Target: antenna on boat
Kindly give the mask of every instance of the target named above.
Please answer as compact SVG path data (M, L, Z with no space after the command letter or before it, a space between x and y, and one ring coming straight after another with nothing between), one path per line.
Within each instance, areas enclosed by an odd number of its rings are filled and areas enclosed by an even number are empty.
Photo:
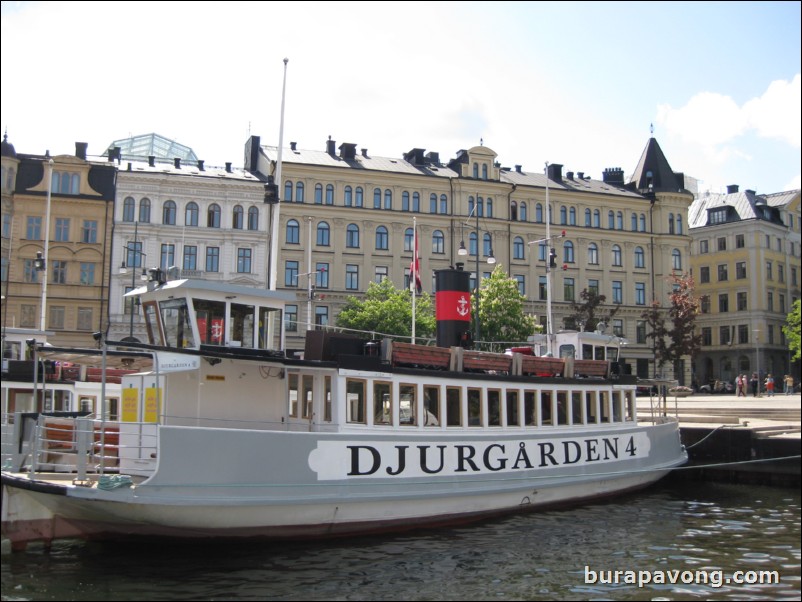
M286 82L288 58L284 58L284 75L281 105L281 113L277 160L275 176L275 182L277 185L277 201L274 206L273 219L270 244L270 267L268 287L269 290L276 290L278 250L280 204L282 187L281 183L282 171L282 160L284 125L284 117L286 86Z

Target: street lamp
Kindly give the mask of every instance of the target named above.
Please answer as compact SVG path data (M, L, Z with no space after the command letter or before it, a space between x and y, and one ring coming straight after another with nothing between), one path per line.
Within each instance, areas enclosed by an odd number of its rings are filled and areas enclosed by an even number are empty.
M138 248L138 222L135 222L135 228L133 246L129 242L124 247L128 254L128 267L125 258L122 263L119 272L122 276L126 274L130 266L132 273L132 281L131 285L132 291L136 286L136 268L141 267L140 255L146 257L147 255ZM139 297L135 300L131 299L130 316L129 338L133 340L134 318L134 305L139 303ZM147 280L147 275L143 268L141 276L141 280Z
M462 225L462 237L458 251L458 255L463 257L469 254L464 242L464 226L468 225L468 221L475 213L476 222L475 226L476 244L476 276L475 299L475 326L474 343L477 344L481 336L479 310L480 299L479 292L480 278L479 257L480 253L479 236L480 231L484 231L490 235L489 231L481 229L479 225L479 212L477 209L479 201L479 197L477 193L476 201L466 220ZM487 262L490 266L496 263L492 248L492 237L491 239L491 245L488 250Z

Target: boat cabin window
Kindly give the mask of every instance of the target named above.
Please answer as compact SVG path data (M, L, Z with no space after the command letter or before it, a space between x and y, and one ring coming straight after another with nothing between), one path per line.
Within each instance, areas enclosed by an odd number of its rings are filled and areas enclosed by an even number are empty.
M254 342L255 307L252 305L247 305L231 303L231 336L230 345L235 346L240 346L244 348L254 348Z
M481 402L482 390L475 388L468 388L468 426L482 426L482 404Z
M218 302L200 299L193 299L193 303L197 320L200 341L202 344L221 345L225 344L225 323L226 307L224 302Z
M331 395L332 381L331 376L325 376L325 390L324 413L324 422L332 422L332 399Z
M512 390L508 390L506 393L506 424L509 426L520 426L519 399L519 395L518 391Z
M399 423L403 426L417 426L416 398L416 386L409 384L401 384L399 387Z
M582 359L594 359L593 354L593 346L589 344L582 344Z
M587 391L585 394L585 398L587 422L589 424L599 424L599 414L597 405L595 392Z
M614 362L618 361L619 352L619 348L615 347L611 347L607 346L606 349L606 359Z
M558 425L568 425L568 401L567 392L563 391L557 391L557 411Z
M283 324L282 310L275 308L269 308L261 307L259 311L258 336L258 345L260 349L271 349L278 350L282 349L281 336Z
M600 413L601 422L607 423L611 422L610 401L609 396L607 391L599 391L600 401Z
M424 396L423 400L424 404L424 426L440 426L440 391L439 387L429 386L424 386Z
M537 418L538 414L537 407L537 395L536 391L525 391L524 396L525 425L530 426L538 426Z
M541 391L541 425L546 426L554 426L553 418L552 391Z
M614 391L613 394L612 404L613 406L613 422L620 422L622 419L623 397L621 391Z
M295 373L289 373L287 377L288 389L288 415L291 417L298 417L298 405L299 375Z
M303 390L302 401L303 399L302 412L302 418L311 418L313 414L313 407L314 377L311 375L303 375L302 380Z
M154 301L144 303L144 314L149 343L162 346L164 345L158 324L158 318L157 305Z
M571 417L572 421L571 423L575 425L579 424L583 424L582 407L582 393L579 391L573 391L571 394Z
M501 426L501 391L494 389L487 390L487 402L488 426Z
M564 344L559 346L559 358L575 358L575 348L573 344Z
M453 387L448 387L446 394L446 422L447 426L461 426L462 422L461 417L462 412L461 393L461 388Z
M373 424L377 425L392 425L391 383L387 382L375 382L373 390L374 416Z
M630 393L625 393L625 421L634 421L636 416L636 402L635 397L633 392L628 392Z
M366 424L366 391L365 393L366 384L364 380L347 379L346 384L346 419L348 423L357 423Z
M165 338L164 342L165 346L179 348L192 348L196 346L194 340L192 326L190 322L190 312L185 298L171 299L159 302L161 321Z

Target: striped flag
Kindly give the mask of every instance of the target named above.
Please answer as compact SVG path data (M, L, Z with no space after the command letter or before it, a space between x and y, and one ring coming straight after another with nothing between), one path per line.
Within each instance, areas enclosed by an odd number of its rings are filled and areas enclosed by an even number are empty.
M415 227L413 232L414 244L414 253L410 268L410 288L419 294L422 292L422 284L420 276L420 264L418 248L418 243L417 228Z

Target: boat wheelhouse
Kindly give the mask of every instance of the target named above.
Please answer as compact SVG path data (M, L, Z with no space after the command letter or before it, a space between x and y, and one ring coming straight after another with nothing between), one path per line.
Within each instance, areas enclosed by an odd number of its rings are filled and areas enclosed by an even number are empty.
M636 379L622 372L608 339L588 342L588 333L567 333L560 340L584 351L589 343L592 357L542 357L520 353L485 353L457 346L426 346L388 340L366 340L337 332L309 331L302 358L283 352L283 306L295 295L192 280L157 281L130 294L141 296L150 340L148 344L105 342L95 358L107 363L111 354L150 354L152 368L122 377L120 420L84 415L52 417L40 412L33 428L14 429L15 454L3 472L3 532L18 548L30 541L74 536L95 537L153 536L302 538L339 536L456 523L496 514L591 500L645 487L687 460L675 420L664 416L638 417L635 402ZM68 362L89 350L39 349L40 353Z

